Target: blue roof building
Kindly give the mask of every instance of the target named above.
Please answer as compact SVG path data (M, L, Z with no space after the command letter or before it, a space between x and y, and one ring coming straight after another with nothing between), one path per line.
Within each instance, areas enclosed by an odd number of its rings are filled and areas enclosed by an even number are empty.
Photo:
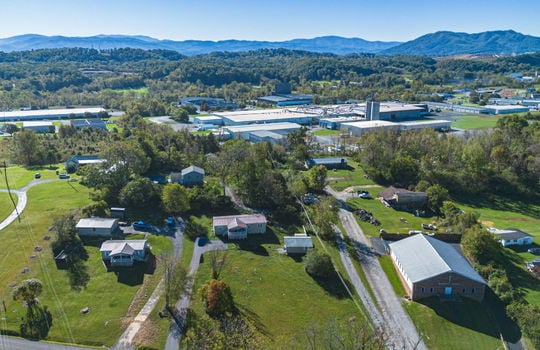
M306 164L309 169L310 168L321 165L325 166L328 169L342 169L347 168L348 164L347 163L347 158L311 158L306 161Z

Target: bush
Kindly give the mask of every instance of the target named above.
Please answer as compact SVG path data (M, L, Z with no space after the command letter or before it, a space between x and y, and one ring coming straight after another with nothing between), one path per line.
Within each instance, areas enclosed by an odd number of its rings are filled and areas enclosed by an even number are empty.
M304 259L305 269L308 274L314 277L327 278L334 272L334 268L332 263L331 258L328 254L314 250L309 251Z
M205 302L206 310L209 316L216 317L224 316L226 313L234 311L234 302L230 288L224 281L212 279L203 285L200 290L202 300Z

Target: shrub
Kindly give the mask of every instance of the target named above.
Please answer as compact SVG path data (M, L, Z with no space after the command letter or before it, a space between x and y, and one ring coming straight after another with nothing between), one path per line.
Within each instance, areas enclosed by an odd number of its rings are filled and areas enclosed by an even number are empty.
M314 250L309 251L304 259L305 269L307 273L314 277L327 278L334 272L334 268L332 263L331 258L328 254Z

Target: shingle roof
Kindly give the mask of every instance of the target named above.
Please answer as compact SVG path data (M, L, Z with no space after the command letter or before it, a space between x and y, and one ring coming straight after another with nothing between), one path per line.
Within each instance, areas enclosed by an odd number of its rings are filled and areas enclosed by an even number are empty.
M228 226L230 222L236 219L240 219L244 224L267 223L266 217L262 214L245 214L243 215L218 216L213 217L213 226Z
M201 168L193 165L186 168L182 169L181 173L183 177L186 174L193 172L196 172L202 174L204 177L205 173L204 169Z
M414 283L419 282L442 274L448 272L453 272L478 282L485 284L485 282L482 278L472 267L462 254L449 244L423 234L418 234L389 244L390 248L394 254L409 278Z
M106 251L110 251L111 256L115 255L120 254L132 255L134 251L144 250L146 245L147 240L109 240L102 243L100 250L100 252Z

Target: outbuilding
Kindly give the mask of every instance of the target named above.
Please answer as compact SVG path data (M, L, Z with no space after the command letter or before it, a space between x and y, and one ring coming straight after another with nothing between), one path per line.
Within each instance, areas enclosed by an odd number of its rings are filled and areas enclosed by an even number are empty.
M348 165L347 166L348 162L347 158L311 158L306 161L306 165L309 169L310 168L321 165L327 168L328 169L346 169Z
M114 218L106 218L92 217L90 218L84 218L80 219L76 226L77 231L80 237L89 236L99 236L108 237L112 236L114 232L118 229L118 219Z
M534 240L534 237L525 232L518 229L512 228L507 228L502 230L496 229L489 229L494 234L496 238L503 246L507 246L518 245L520 246L532 244Z
M205 171L201 168L193 165L185 168L181 171L181 175L180 184L187 187L203 185L204 181Z
M312 238L305 234L296 234L293 236L284 236L284 243L287 254L307 254L308 250L314 247L313 243Z

